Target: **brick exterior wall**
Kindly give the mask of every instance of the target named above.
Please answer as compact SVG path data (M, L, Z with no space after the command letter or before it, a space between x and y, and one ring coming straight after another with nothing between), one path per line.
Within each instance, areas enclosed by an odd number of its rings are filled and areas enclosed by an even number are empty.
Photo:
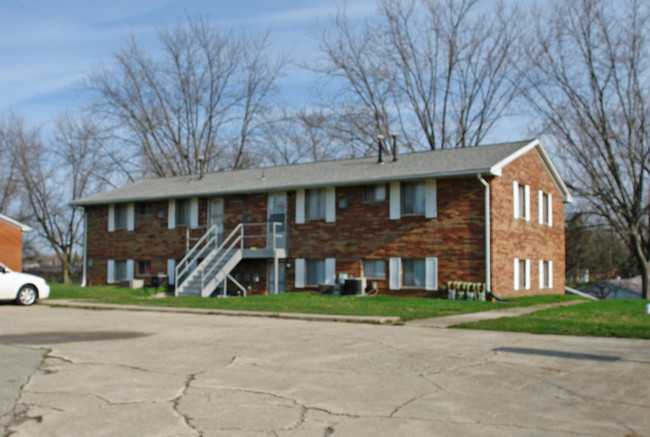
M295 224L295 197L293 193L289 198L290 257L294 259L336 258L336 272L362 276L362 259L380 258L386 261L386 275L388 275L388 259L392 257L409 258L438 257L438 284L442 285L450 280L483 281L485 277L484 247L484 189L476 177L470 178L442 179L437 181L437 218L426 218L422 215L404 216L397 220L389 220L389 187L386 183L386 200L379 202L362 202L362 186L336 187L336 223L327 223L323 220L308 221L304 224ZM421 295L428 294L422 289L389 290L387 276L384 280L376 279L380 293L399 295ZM287 287L291 290L295 288L295 271L290 268L287 272ZM347 200L347 207L343 209L338 207L340 199Z
M565 238L563 198L542 163L537 151L533 149L504 167L501 177L494 178L490 181L491 193L491 240L492 288L494 292L505 297L542 294L564 294L565 278ZM513 181L530 186L530 221L514 218ZM514 290L514 258L530 260L530 290ZM538 190L552 194L552 226L539 224ZM553 273L552 288L539 288L539 268L538 263L540 259L553 261Z
M336 258L336 274L347 273L356 277L363 275L363 259L383 259L385 264L386 277L369 279L377 282L380 293L414 296L437 295L422 288L403 288L395 291L388 288L389 257L416 258L438 257L438 288L451 280L485 282L485 222L484 187L476 176L437 179L437 218L427 218L423 215L403 216L398 220L389 220L389 183L385 187L386 197L384 201L372 202L362 201L362 186L336 186L336 222L327 224L324 220L308 220L303 224L296 224L296 190L287 191L288 258L280 261L286 265L286 291L315 291L316 287L295 288L295 258L314 259ZM498 295L507 296L546 293L564 293L564 217L562 197L534 150L504 167L502 176L489 179L491 191L491 234L492 290ZM107 260L134 260L134 277L148 279L137 274L138 261L151 261L151 273L167 272L167 259L178 261L185 255L187 227L180 226L172 230L168 229L168 200L152 202L152 214L141 216L135 211L135 230L118 229L108 233L108 206L87 207L88 221L88 241L89 279L92 284L106 284ZM224 236L228 235L239 223L264 223L267 219L268 193L224 195ZM266 293L268 259L245 259L231 273L248 289L249 295ZM530 222L513 218L513 180L530 186ZM531 289L514 291L513 258L531 259ZM538 224L537 193L539 189L552 194L553 227ZM539 289L538 259L553 260L553 289ZM198 238L206 229L209 198L199 198L199 228L191 230L191 237ZM264 247L265 239L247 241L247 246ZM229 285L228 290L236 290L235 284Z
M1 262L11 269L18 272L22 271L22 230L19 228L10 224L0 220L0 262Z

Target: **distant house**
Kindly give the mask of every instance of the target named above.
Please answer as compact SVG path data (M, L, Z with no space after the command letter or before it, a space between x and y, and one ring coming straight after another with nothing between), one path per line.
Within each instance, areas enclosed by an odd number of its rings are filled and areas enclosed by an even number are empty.
M620 278L595 282L580 288L580 290L593 296L599 299L641 299L642 291L642 278L639 276L627 279L620 279Z
M22 242L23 232L30 232L32 228L4 215L0 214L0 261L14 271L22 271L22 250L23 246Z
M405 154L396 159L371 157L140 181L73 202L85 208L87 219L87 268L95 285L134 279L149 281L164 273L179 295L211 295L218 289L245 289L251 294L314 290L323 284L334 284L341 275L367 278L367 284L376 283L379 293L416 296L433 293L449 281L484 282L498 295L509 296L564 293L565 269L564 203L573 199L539 140Z

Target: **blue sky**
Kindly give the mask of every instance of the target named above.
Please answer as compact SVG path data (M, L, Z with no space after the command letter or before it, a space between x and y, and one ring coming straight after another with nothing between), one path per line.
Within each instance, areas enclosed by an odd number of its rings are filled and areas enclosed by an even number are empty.
M94 66L102 62L110 63L111 54L123 46L130 34L153 48L155 44L157 26L172 25L185 20L186 15L204 14L221 27L244 27L256 31L270 30L274 46L281 50L290 52L294 58L306 58L314 53L314 44L309 31L336 11L337 3L329 0L276 1L250 0L239 1L113 0L109 1L55 0L0 0L0 117L12 110L20 111L32 123L45 123L65 109L72 109L83 102L84 97L80 90L79 82L85 78ZM304 72L292 67L281 82L282 96L289 101L306 101L311 78ZM372 14L375 10L375 0L355 0L347 3L348 13L353 16Z
M12 110L23 114L30 124L45 125L64 110L74 110L85 102L80 83L97 64L111 62L111 54L124 46L126 39L132 35L149 47L156 48L156 27L173 25L186 19L186 15L205 14L220 27L243 27L255 31L270 30L274 47L303 62L316 55L316 44L312 37L312 32L319 22L324 23L344 2L335 0L266 0L217 1L201 0L93 0L0 0L0 118ZM284 104L307 105L315 77L296 67L290 67L278 84L281 90L280 98ZM523 117L510 117L501 121L499 126L486 138L486 142L517 140L528 136ZM376 10L375 0L349 0L344 4L349 17L362 17L374 14Z

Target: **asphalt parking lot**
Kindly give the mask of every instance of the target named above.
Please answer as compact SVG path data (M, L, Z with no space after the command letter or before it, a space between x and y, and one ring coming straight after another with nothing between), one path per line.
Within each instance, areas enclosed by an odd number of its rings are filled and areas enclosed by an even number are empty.
M492 436L650 436L650 341L617 339L565 337L443 329L418 326L394 326L189 314L55 308L38 305L28 308L0 304L0 433L4 436L346 436L448 436L469 435Z

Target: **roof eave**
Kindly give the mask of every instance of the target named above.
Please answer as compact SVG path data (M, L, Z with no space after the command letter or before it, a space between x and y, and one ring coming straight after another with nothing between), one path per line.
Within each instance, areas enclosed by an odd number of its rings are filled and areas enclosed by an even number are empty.
M129 196L112 200L94 200L85 201L82 199L71 202L72 205L85 207L88 206L96 206L117 203L138 202L197 197L230 195L252 193L259 193L289 190L317 188L331 186L332 182L320 182L309 184L282 184L254 189L238 190L237 189L208 191L186 195ZM346 186L368 184L387 183L397 181L403 181L425 179L429 178L434 179L481 175L501 176L501 171L492 167L488 168L483 168L467 170L438 173L421 173L409 175L396 176L368 179L358 179L339 182L334 185L338 186Z
M33 228L8 217L2 214L0 214L0 220L1 220L11 225L21 229L22 232L29 232L33 230Z
M537 151L542 161L553 180L558 190L562 195L566 203L573 203L573 198L567 187L556 168L553 164L548 154L538 138L530 141L527 145L521 148L516 152L510 155L492 167L493 171L501 177L503 167L517 159L526 153L534 149Z

